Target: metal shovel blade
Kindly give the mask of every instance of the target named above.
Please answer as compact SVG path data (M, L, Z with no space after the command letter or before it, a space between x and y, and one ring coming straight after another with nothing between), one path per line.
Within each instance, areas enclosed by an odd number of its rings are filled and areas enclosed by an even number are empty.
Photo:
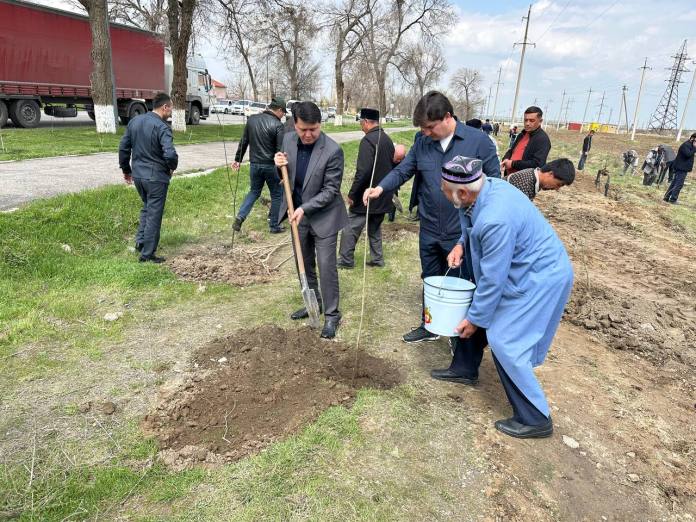
M318 328L321 326L320 319L320 312L318 302L316 296L315 291L309 287L305 275L301 276L301 291L304 305L308 313L308 323L311 328Z

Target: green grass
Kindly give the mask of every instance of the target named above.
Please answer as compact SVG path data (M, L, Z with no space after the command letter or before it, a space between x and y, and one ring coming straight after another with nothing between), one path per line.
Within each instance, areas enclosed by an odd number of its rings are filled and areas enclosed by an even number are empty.
M474 440L480 436L480 425L470 423L471 404L447 400L446 391L409 378L409 383L390 391L360 391L353 408L331 407L310 425L250 458L211 469L169 470L156 462L157 443L142 436L135 415L125 411L105 421L109 436L90 424L93 419L79 412L79 400L73 397L55 401L53 412L89 435L87 441L66 440L58 422L57 437L41 442L32 468L30 435L20 453L0 460L0 518L12 516L20 520L57 520L69 519L162 521L217 520L325 520L330 521L463 520L494 512L484 493L490 473ZM237 314L239 323L249 327L270 323L289 328L288 311L301 303L294 277L244 289L212 284L201 294L195 284L178 281L165 267L139 265L129 250L140 204L132 189L116 186L34 203L12 214L0 214L0 384L0 396L7 397L10 410L0 418L0 433L18 433L31 413L12 410L23 382L50 374L52 387L62 374L74 376L77 368L99 367L102 360L120 363L125 356L118 351L137 327L136 316L143 315L148 326L161 311L200 328L190 311L202 308L204 314ZM368 270L366 310L362 344L375 354L405 360L407 371L425 373L438 351L447 360L446 346L437 345L417 350L402 347L397 337L412 324L419 302L416 236L385 243L386 268ZM225 169L206 176L173 181L162 232L162 254L170 255L200 243L225 241L229 236L232 197ZM642 187L639 178L611 177L625 199L658 211L696 232L688 207L694 197L691 185L684 190L684 207L662 206L657 189ZM362 270L341 272L341 306L344 316L340 337L353 346L361 312ZM154 386L138 387L142 381L124 381L107 387L110 398L155 396ZM250 230L266 234L266 208L256 204L238 240L246 241ZM550 158L565 156L577 161L576 137L557 136ZM343 144L346 164L343 191L347 192L354 173L357 142ZM585 177L606 164L616 169L611 152L599 151L590 158ZM550 484L558 470L542 459L536 469L539 487ZM135 351L133 364L152 374L153 362ZM248 189L248 169L241 169L237 206ZM101 320L104 312L122 310L126 314L113 324ZM395 142L410 144L413 131L391 135ZM363 242L356 249L356 264L363 261ZM401 201L408 201L409 185L401 191ZM29 356L5 358L29 348ZM29 487L30 468L36 473Z
M81 155L102 152L115 152L117 148L126 126L118 126L116 134L97 134L95 128L91 126L69 127L26 129L0 129L2 140L0 147L0 161L71 155ZM242 135L244 126L240 124L233 125L208 125L188 126L186 132L174 132L175 145L193 144L222 141L220 140L238 141ZM337 128L332 123L324 124L324 130L331 133L338 132L360 131L359 124L351 122ZM386 127L399 127L410 126L409 122L386 123ZM216 121L213 115L212 122Z

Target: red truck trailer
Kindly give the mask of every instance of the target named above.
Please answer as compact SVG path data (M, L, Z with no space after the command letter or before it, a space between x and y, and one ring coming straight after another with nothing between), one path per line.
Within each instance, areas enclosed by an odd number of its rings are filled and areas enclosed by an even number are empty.
M94 120L90 81L92 68L91 53L91 33L87 17L64 11L16 0L0 0L0 127L4 126L9 118L16 126L26 128L36 127L41 119L41 107L46 114L59 117L76 117L78 108L84 108ZM171 84L171 58L163 42L156 34L126 26L112 23L110 27L113 67L119 118L125 125L131 118L152 109L152 100L156 92L169 92ZM187 120L194 125L209 115L210 78L203 61L190 60L187 85Z

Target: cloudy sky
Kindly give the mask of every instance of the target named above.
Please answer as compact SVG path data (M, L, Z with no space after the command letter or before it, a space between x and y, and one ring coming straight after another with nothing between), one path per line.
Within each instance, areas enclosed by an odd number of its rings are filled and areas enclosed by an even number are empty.
M635 108L642 66L646 56L651 70L647 70L638 118L639 126L645 126L662 97L674 55L686 38L688 55L696 61L696 6L692 0L538 0L532 4L529 41L537 44L527 48L517 112L534 102L546 109L550 119L558 118L563 90L570 102L568 118L575 121L582 119L590 87L592 91L586 119L597 119L603 92L605 96L602 121L611 114L613 123L618 121L623 84L627 87L627 102L630 122ZM499 117L510 115L520 55L520 47L513 48L513 43L522 41L529 0L454 0L458 14L444 38L444 49L448 64L448 73L441 83L446 85L449 74L461 66L481 71L485 91L494 93L498 69L503 68L496 112ZM201 48L212 76L227 82L231 75L214 43L209 43ZM682 114L693 73L686 72L679 90L679 120ZM687 112L686 128L696 128L696 99ZM331 67L327 67L323 82L326 95L330 93ZM58 7L67 8L66 0L38 0ZM687 65L691 72L695 66L690 57Z

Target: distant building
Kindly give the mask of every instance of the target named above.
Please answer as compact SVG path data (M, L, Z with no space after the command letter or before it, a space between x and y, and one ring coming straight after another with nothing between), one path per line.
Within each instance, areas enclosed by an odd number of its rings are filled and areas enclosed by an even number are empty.
M212 81L213 88L211 90L210 94L214 96L219 100L223 100L227 99L226 86L222 83L214 79Z

